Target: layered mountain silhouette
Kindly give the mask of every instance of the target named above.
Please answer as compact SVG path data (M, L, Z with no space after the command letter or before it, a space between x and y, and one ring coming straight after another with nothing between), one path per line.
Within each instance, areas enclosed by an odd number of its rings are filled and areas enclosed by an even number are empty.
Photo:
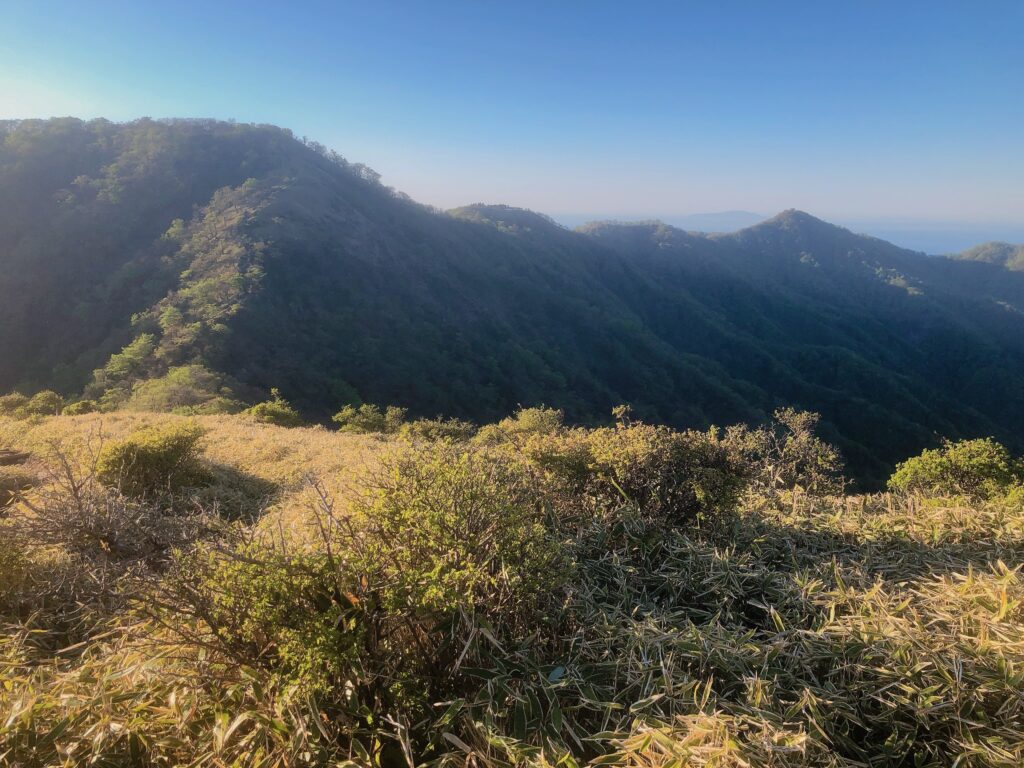
M868 488L886 476L894 462L942 439L991 435L1024 450L1024 272L1011 271L1012 259L927 257L790 210L730 235L700 235L657 223L594 223L569 231L541 214L504 206L476 205L445 212L424 207L381 185L373 172L278 128L207 121L137 121L129 124L63 119L0 123L0 389L85 391L112 407L143 407L157 397L197 409L263 397L274 386L312 418L324 418L348 401L404 405L413 413L493 420L524 404L563 407L570 421L605 421L612 406L629 402L642 419L695 427L765 419L777 407L789 405L821 412L825 437L841 446L853 475Z

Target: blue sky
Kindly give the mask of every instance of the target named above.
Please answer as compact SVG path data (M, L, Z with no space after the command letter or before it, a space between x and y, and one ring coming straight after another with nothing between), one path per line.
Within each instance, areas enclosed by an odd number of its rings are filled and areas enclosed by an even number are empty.
M567 218L592 216L647 217L736 209L767 213L794 206L839 221L939 222L943 225L1024 227L1024 6L1020 0L901 2L476 2L82 2L0 0L0 118L64 114L125 120L140 116L206 116L285 125L383 173L384 181L422 201L445 207L479 201L511 203Z

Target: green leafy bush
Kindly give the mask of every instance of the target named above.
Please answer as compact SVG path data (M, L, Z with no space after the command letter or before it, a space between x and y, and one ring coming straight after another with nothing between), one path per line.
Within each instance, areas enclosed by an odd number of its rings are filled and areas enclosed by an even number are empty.
M385 470L372 479L367 492L356 499L352 508L366 526L356 544L362 568L377 574L379 598L394 609L420 612L470 610L498 616L507 610L510 619L522 602L529 602L550 575L550 565L554 555L543 524L538 492L520 466L508 457L454 444L439 443L432 445L399 449L385 461Z
M477 437L478 443L491 445L509 441L517 441L532 435L547 435L556 434L564 428L564 414L562 410L540 406L529 408L520 408L511 416L503 419L496 424L486 425L479 430Z
M343 686L358 660L359 628L343 615L352 608L337 589L351 590L343 573L341 585L325 551L311 551L276 540L267 539L240 543L225 552L223 547L203 548L177 562L164 586L171 600L202 617L203 630L210 632L217 647L228 657L251 666L271 670L306 689L323 692L334 686Z
M990 438L954 442L946 441L940 449L925 450L922 454L899 464L888 482L889 489L900 492L916 492L952 496L963 496L977 500L984 500L1007 492L1014 483L1024 479L1024 466L1012 456L1004 446Z
M561 499L571 508L583 500L606 512L627 503L644 515L676 525L710 519L733 508L747 481L744 464L734 450L714 432L678 431L666 427L641 424L621 425L611 428L565 430L556 434L537 434L523 443L522 450L531 462L544 471Z
M1003 500L1006 505L1013 509L1024 511L1024 481L1015 484L1008 489Z
M290 428L305 426L305 423L301 416L281 395L278 389L274 388L271 392L271 399L254 405L242 412L257 422Z
M231 390L225 386L222 376L210 371L202 365L174 366L163 376L142 381L135 385L125 406L127 409L160 412L171 412L187 415L233 413L241 410L241 404L234 400Z
M44 390L34 395L23 408L27 415L50 416L60 414L64 404L64 400L62 396L55 392L48 390Z
M58 393L48 390L44 390L34 395L30 398L18 392L13 392L0 398L0 414L19 419L35 416L49 416L61 413L65 400Z
M0 415L16 418L21 418L24 414L24 409L29 402L29 398L18 392L13 392L6 395L0 396Z
M476 434L477 427L471 422L455 418L438 418L436 419L419 419L403 423L398 433L405 439L435 441L441 440L458 442L468 440Z
M88 399L84 399L67 405L62 409L62 414L68 416L83 415L99 411L99 404L94 400Z
M333 421L339 425L339 431L351 433L371 433L392 434L398 432L405 421L406 409L394 406L389 406L382 411L379 406L371 404L363 404L358 406L348 405L332 417Z
M105 443L97 456L96 477L104 485L118 489L127 496L136 498L176 491L205 483L209 477L200 462L200 440L204 432L197 424L190 422L171 422L160 425L143 428L120 440Z
M843 492L842 461L837 449L817 436L816 431L820 418L818 414L785 407L774 412L772 423L752 429L742 425L730 427L726 432L725 440L733 450L743 457L753 490L767 497L773 497L780 492L798 489L814 495L836 494Z
M194 617L198 623L180 625L184 636L197 638L235 664L266 671L284 684L317 696L321 706L335 712L334 724L356 740L365 730L380 732L376 719L381 712L400 712L414 720L433 716L431 703L477 690L477 679L460 671L460 664L477 668L494 664L495 644L519 644L543 626L557 601L553 591L563 578L562 551L546 528L535 488L520 464L509 459L442 442L400 447L384 458L382 468L341 514L321 491L316 511L319 541L298 543L286 534L263 535L229 547L201 548L181 558L164 584L160 610L173 605L173 614L161 613L161 620L172 627L184 617Z

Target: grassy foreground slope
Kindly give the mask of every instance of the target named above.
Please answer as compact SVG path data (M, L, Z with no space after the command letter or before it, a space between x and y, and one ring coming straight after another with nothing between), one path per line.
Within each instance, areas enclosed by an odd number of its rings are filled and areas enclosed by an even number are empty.
M0 501L0 762L13 765L224 765L1019 766L1024 760L1024 508L1014 465L979 443L962 448L999 484L961 485L971 496L933 497L915 492L850 497L835 493L835 455L812 435L813 419L789 413L772 430L682 433L635 423L622 411L617 427L589 430L563 428L556 412L533 410L452 441L257 425L241 416L179 417L136 413L0 421L0 479L11 492ZM903 469L902 488L942 463L937 453Z

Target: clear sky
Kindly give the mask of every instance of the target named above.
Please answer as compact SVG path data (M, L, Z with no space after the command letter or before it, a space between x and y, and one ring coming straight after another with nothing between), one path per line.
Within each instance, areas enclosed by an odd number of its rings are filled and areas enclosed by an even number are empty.
M1024 4L1023 0L743 2L524 2L385 2L278 2L211 0L200 2L0 0L0 117L101 116L121 121L141 116L204 116L285 125L379 171L386 183L441 208L481 201L522 205L557 216L664 217L733 208L768 214L793 206L839 222L887 219L970 224L993 222L1024 227Z

